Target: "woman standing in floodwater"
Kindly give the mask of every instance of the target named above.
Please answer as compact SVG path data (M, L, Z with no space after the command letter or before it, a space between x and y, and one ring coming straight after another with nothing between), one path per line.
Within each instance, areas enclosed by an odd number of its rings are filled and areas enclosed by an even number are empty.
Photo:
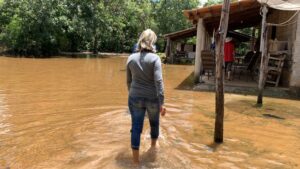
M154 45L157 39L156 34L150 29L146 29L140 36L138 42L138 52L130 55L127 61L127 83L129 94L128 104L131 115L132 122L131 133L131 146L133 154L133 163L138 166L139 162L139 155L140 137L142 132L145 113L147 111L149 119L151 130L150 134L151 136L151 149L155 149L157 140L159 135L159 112L163 115L165 114L164 101L164 89L162 76L162 72L161 61L159 56L155 54L155 49Z

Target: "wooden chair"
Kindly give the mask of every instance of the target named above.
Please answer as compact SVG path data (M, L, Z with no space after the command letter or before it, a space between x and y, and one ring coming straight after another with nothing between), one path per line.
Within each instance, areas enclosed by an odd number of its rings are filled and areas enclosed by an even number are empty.
M240 80L241 72L242 70L246 70L251 60L255 53L253 51L249 51L249 53L248 51L244 57L235 57L235 61L232 67L233 78L236 73L239 73L239 78ZM239 70L239 72L235 72L238 70Z
M240 65L234 65L233 68L233 75L237 72L235 71L239 71L239 80L242 74L243 74L247 76L246 79L248 82L248 75L251 76L252 80L254 80L255 70L256 67L259 59L260 53L260 52L253 53L255 52L253 52L249 53L249 54L245 63Z
M238 66L243 66L243 65L247 66L251 60L253 56L255 53L253 51L249 51L249 53L248 51L244 57L243 56L242 63L234 64Z
M215 74L215 57L213 51L207 50L203 50L201 53L202 62L203 70L202 75L207 75L209 80L210 75L211 76L214 76Z

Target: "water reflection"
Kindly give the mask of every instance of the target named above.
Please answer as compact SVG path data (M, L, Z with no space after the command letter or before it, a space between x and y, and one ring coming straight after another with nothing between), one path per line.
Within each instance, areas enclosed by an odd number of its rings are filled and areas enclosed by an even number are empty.
M126 58L80 59L19 59L1 57L0 63L0 168L86 168L90 169L97 168L131 168L130 133L130 117L127 106L127 90L125 80L125 68ZM265 108L259 109L254 106L256 98L251 96L225 95L225 143L218 146L212 144L214 120L214 94L206 92L193 92L178 86L192 73L193 66L164 65L164 73L166 92L166 106L168 110L167 116L161 119L161 132L158 151L149 150L151 140L149 134L149 124L145 123L145 127L142 136L141 154L142 168L165 168L169 169L186 168L298 168L300 156L299 145L299 137L300 122L299 118L300 106L299 101L266 98ZM271 114L285 119L267 118L263 114Z

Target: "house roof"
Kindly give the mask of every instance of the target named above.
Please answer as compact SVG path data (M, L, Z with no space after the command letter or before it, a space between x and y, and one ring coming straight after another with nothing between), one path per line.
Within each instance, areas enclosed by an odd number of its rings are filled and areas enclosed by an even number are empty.
M242 28L255 26L259 24L261 22L260 9L261 5L260 4L257 0L241 0L237 2L235 2L230 4L230 13L228 27L229 30L233 30ZM188 10L184 10L183 12L186 17L192 22L195 24L197 23L198 19L202 18L207 31L211 32L215 29L217 29L219 25L222 7L222 4L217 4L219 5L216 5Z
M175 32L174 32L167 34L163 35L165 39L166 38L170 38L171 40L175 40L185 38L196 36L197 32L197 31L196 27L191 27L193 28L187 28L189 29L182 30Z
M187 38L191 37L196 36L197 32L197 31L196 27L192 27L187 29L178 31L163 35L163 36L165 39L169 38L174 41L175 40ZM235 31L228 31L227 35L236 39L241 42L249 41L251 38L251 36Z

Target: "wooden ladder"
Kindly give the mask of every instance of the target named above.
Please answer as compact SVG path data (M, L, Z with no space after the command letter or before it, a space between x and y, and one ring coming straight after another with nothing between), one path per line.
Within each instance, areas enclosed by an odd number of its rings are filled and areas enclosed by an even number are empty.
M272 52L267 55L269 55L268 70L266 83L274 85L276 87L278 87L279 82L282 71L283 65L284 65L284 61L287 55L287 52L285 51L281 51L279 52Z

